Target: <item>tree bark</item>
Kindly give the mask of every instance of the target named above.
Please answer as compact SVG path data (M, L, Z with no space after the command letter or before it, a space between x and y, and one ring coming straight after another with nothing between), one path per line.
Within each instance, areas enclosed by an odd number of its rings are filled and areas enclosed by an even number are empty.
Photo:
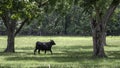
M104 50L104 43L102 43L106 40L102 40L105 38L105 25L103 21L102 20L102 14L98 6L94 5L96 14L95 20L93 17L91 23L92 28L93 42L93 50L94 48L93 56L98 57L106 57Z
M102 22L98 21L95 20L97 19L92 19L91 24L92 33L93 37L93 56L96 57L106 57L104 50L104 47L102 39L103 41L103 32L104 34L102 26Z
M8 24L7 35L8 35L7 44L7 48L3 51L5 52L9 52L14 53L15 51L14 45L15 43L14 44L15 39L15 35L14 37L15 33L14 34L15 31L16 21L11 19Z
M14 45L14 33L9 30L8 31L8 36L7 43L7 47L4 52L15 52Z
M102 37L103 43L103 45L106 46L107 45L106 40L106 30L103 34L103 39Z

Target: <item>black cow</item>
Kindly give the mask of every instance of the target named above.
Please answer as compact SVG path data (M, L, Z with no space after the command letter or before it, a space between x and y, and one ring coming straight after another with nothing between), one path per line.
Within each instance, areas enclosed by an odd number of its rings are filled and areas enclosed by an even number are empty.
M56 45L56 43L52 40L48 41L50 42L41 42L37 41L36 44L36 46L34 52L34 56L36 52L38 49L38 54L40 54L40 50L45 51L45 55L46 53L46 51L50 51L52 55L52 49L51 51L52 45Z

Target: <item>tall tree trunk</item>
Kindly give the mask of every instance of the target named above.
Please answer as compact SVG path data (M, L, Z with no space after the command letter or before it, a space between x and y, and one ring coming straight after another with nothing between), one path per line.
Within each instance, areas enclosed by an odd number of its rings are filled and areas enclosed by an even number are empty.
M92 29L93 41L93 56L98 57L106 57L104 50L103 39L103 33L104 33L102 29L104 29L102 27L102 23L100 22L96 22L96 20L94 19L92 19L91 24Z
M93 25L94 22L92 22L92 26L93 27L92 30L97 30L97 31L93 32L93 36L95 32L97 34L101 33L101 41L103 41L101 42L102 44L101 44L103 46L108 44L106 44L106 24L110 18L116 8L119 5L120 2L120 0L112 0L111 4L110 4L109 8L107 10L104 15L103 15L102 11L100 11L100 7L95 4L94 4L95 12L96 12L96 20L98 23L95 22L97 26L97 28L94 28L95 26ZM98 28L100 28L102 30L99 32ZM100 22L101 24L99 24ZM98 33L99 32L99 33ZM94 39L94 38L93 39ZM97 44L97 43L96 44Z
M7 46L7 47L4 52L15 52L14 45L14 37L15 39L14 34L9 28L8 31L7 33L8 33Z
M103 39L102 37L103 43L103 45L106 46L107 45L106 40L106 30L103 34Z
M15 32L16 20L13 20L11 19L8 24L9 25L7 31L8 38L7 41L7 47L4 52L13 52L11 53L15 52L14 44L16 43L14 43L15 39L14 41L15 37Z
M70 24L70 15L68 13L65 17L64 30L64 34L67 35L68 33L67 34L68 24Z

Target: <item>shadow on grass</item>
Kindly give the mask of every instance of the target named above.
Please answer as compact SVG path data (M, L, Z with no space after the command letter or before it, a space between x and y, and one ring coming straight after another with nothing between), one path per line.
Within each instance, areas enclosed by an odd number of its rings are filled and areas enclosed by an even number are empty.
M106 47L120 47L119 45L106 45Z
M28 51L33 49L34 48L28 48L28 50L27 52L23 52L9 53L2 53L1 51L0 56L9 56L5 58L7 61L34 61L45 62L49 61L47 62L52 61L59 62L63 63L61 62L77 62L82 63L84 61L96 60L96 59L92 57L92 51L82 51L81 48L84 49L90 49L93 47L91 46L71 46L67 47L60 47L60 50L58 46L57 48L56 46L55 50L59 49L60 51L61 48L61 51L56 52L54 51L52 56L50 53L46 54L43 54L43 53L39 55L40 54L34 55L33 56L33 52L29 51L31 52ZM118 59L119 61L120 57L120 51L107 51L108 56L111 56L106 59ZM23 51L24 51L24 50L22 47ZM27 48L26 49L27 51Z
M58 45L60 46L53 46L53 48L64 49L77 49L81 48L82 49L91 49L93 47L89 45L90 46L82 46L78 45L68 46L62 46ZM34 48L32 47L24 47L20 48L16 48L16 50L34 50Z
M30 55L23 56L19 56L9 57L5 59L8 61L25 61L23 60L28 61L37 61L42 62L47 61L45 62L49 61L62 62L81 62L81 60L91 60L92 59L91 56L91 52L86 52L82 53L78 52L65 52L63 53L55 53L52 55L49 54L45 55L42 54L38 55L32 55L28 56ZM27 52L26 54L28 54Z
M77 45L73 46L66 47L66 48L70 49L68 48L73 49L77 49L75 50L80 49L92 49L92 46L84 46ZM64 48L63 46L62 48Z
M0 52L0 56L5 56L3 57L8 56L6 57L15 56L19 56L21 54L25 54L25 52L20 52L10 53Z
M7 61L32 61L30 60L42 62L47 61L45 62L49 61L64 62L81 62L81 60L90 60L94 59L90 56L92 56L92 52L87 51L83 52L85 51L81 51L81 49L90 49L93 47L89 46L80 46L76 45L78 46L71 46L67 47L67 46L64 47L58 46L54 49L53 54L52 56L48 51L47 54L46 53L45 55L43 51L42 54L38 55L40 54L34 55L33 56L33 52L30 51L34 49L33 48L25 48L21 48L21 50L26 52L22 52L10 53L2 53L1 51L0 56L9 56L5 58ZM18 47L18 52L20 50ZM28 50L28 51L25 51L25 50L25 49ZM60 50L62 51L59 51Z
M109 56L108 58L111 59L116 59L120 60L120 51L107 51L107 52Z
M32 47L24 47L20 48L16 48L16 50L31 50L35 48Z

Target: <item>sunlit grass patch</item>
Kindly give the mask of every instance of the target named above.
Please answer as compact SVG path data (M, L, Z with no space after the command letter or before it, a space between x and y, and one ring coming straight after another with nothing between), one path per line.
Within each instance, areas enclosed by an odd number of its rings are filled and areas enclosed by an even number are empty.
M92 56L93 50L92 41L92 37L88 37L70 36L65 37L59 36L20 36L15 38L15 49L16 53L3 53L4 49L6 48L6 44L7 38L6 36L0 36L0 68L31 68L48 68L49 65L52 68L120 68L120 37L107 37L107 45L109 46L105 46L105 53L107 54L108 58L93 58ZM56 43L56 45L52 47L53 51L53 55L52 56L50 52L47 52L47 54L44 54L44 50L43 52L42 50L40 56L39 54L35 55L33 53L33 49L34 51L36 41L40 41L45 42L50 41L48 40L53 39Z

